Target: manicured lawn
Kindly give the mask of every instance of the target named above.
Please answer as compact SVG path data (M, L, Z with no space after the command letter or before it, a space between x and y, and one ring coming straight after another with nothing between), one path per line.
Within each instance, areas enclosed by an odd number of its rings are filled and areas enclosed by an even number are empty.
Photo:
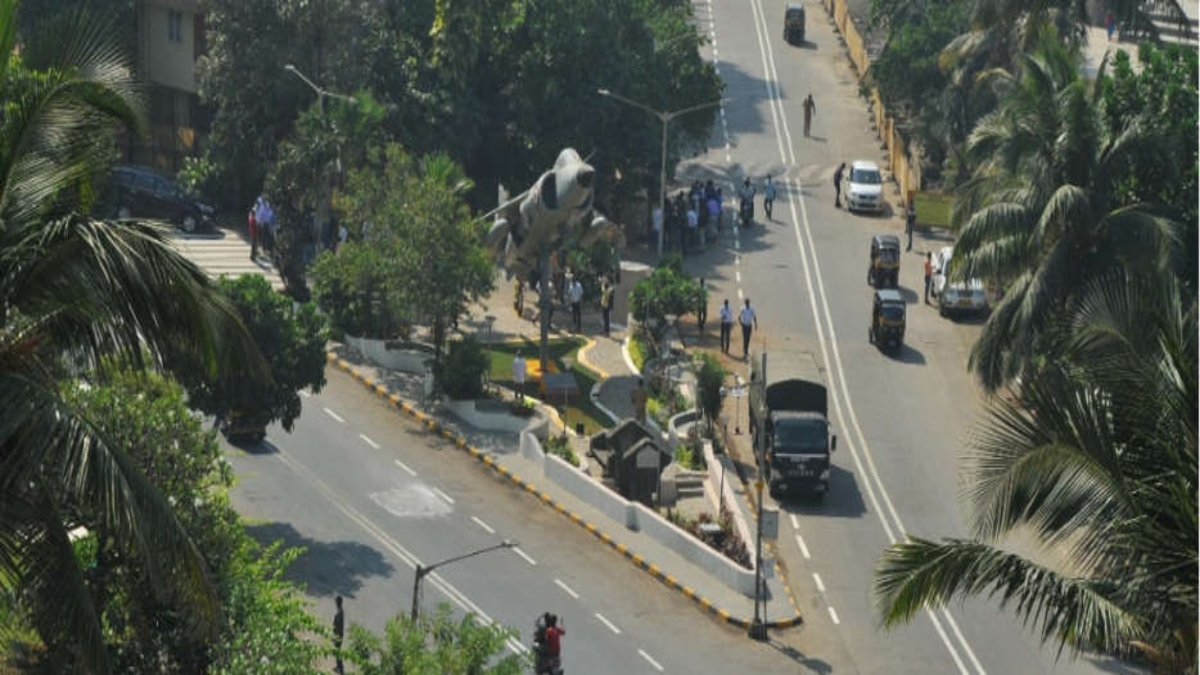
M921 191L916 193L914 200L918 225L946 228L950 228L951 212L953 201L953 196L946 193Z
M590 435L610 426L611 422L605 414L593 405L589 396L591 389L599 379L599 374L579 364L577 354L586 341L576 338L560 338L548 340L548 353L552 373L565 371L564 357L571 357L574 361L570 372L574 373L580 392L573 397L567 412L567 421L573 429L581 421L585 427L585 433ZM539 356L539 348L536 342L526 340L522 342L510 342L485 345L485 353L489 356L490 366L488 374L490 382L508 389L512 388L512 362L519 349L526 361L531 375L537 367ZM526 395L540 398L540 394L532 383L527 380ZM563 400L546 401L562 414Z

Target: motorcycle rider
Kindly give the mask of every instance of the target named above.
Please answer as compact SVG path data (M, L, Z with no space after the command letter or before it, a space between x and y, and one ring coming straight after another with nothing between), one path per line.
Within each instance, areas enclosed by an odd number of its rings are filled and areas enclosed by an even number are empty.
M565 635L565 629L558 626L558 619L555 614L547 612L536 621L535 631L536 673L540 675L561 675L562 671L561 660L561 637Z
M742 217L743 225L748 225L751 221L753 217L753 202L756 192L755 188L752 186L750 178L746 176L742 187L739 191L739 195L741 200L740 211Z

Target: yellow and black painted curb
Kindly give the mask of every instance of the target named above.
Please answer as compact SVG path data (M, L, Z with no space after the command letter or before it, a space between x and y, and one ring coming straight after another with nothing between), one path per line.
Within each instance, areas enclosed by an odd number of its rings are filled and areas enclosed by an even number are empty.
M678 582L675 578L624 545L615 541L611 536L560 503L528 481L497 462L488 454L469 444L466 439L391 391L384 385L332 352L326 352L327 361L354 378L374 393L414 418L436 434L450 441L486 466L584 529L666 586L681 593L709 613L726 623L737 627L748 628L750 621L732 615L699 594L693 589ZM790 591L785 582L785 587L795 615L783 620L768 622L766 627L778 629L799 625L803 620ZM781 571L776 564L776 573Z

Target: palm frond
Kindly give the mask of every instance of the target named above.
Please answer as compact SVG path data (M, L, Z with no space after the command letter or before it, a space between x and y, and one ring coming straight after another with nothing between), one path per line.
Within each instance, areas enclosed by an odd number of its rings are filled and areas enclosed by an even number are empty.
M909 621L920 609L943 607L955 598L963 599L976 596L999 597L1002 606L1011 607L1023 624L1036 627L1043 641L1054 638L1075 649L1098 648L1109 650L1127 644L1130 638L1142 632L1137 616L1128 612L1112 599L1118 589L1109 581L1086 578L1071 578L1014 554L972 541L952 539L939 543L915 538L888 548L877 562L874 589L875 600L883 626L890 627Z
M1090 217L1090 193L1076 185L1064 184L1056 188L1040 213L1035 227L1030 234L1033 241L1038 242L1043 250L1049 245L1054 243L1065 233L1073 231L1072 224L1081 221L1087 221Z

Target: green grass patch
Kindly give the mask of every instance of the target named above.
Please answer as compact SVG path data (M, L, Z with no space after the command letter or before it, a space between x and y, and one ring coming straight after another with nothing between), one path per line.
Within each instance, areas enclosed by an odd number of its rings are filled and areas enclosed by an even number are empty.
M572 369L580 392L571 401L566 413L566 420L572 429L579 423L583 422L585 433L591 435L611 426L611 422L605 413L593 404L589 395L593 386L600 380L600 374L578 363L578 350L587 343L579 338L559 338L548 340L548 358L556 364L558 372L566 372L564 357L573 358ZM529 340L510 342L485 345L485 352L489 359L488 377L491 383L509 389L513 389L512 372L512 362L517 352L521 352L527 362L532 364L538 360L540 351L537 342ZM527 381L526 396L540 399L540 394L532 384ZM555 408L562 414L563 400L542 401Z
M915 193L914 200L918 225L945 228L949 228L951 221L951 213L954 197L947 193L923 191Z
M634 331L629 338L629 351L631 360L639 372L643 371L645 363L652 355L652 347L646 343L645 338L641 331Z

